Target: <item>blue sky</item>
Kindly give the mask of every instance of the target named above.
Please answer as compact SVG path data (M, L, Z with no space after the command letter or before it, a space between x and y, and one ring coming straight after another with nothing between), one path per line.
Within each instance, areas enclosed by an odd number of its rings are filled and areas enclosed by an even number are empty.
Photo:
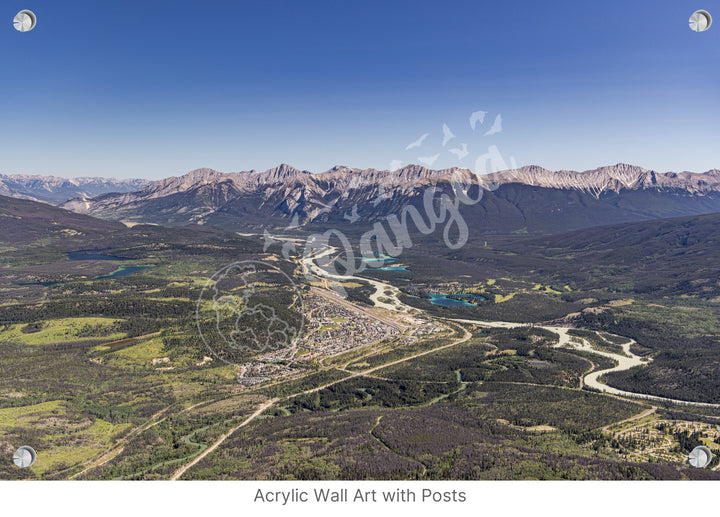
M507 161L550 168L584 170L624 161L660 171L720 169L720 65L720 0L704 0L700 3L677 0L584 2L523 0L513 2L394 0L234 1L70 1L10 0L0 7L0 59L4 64L0 92L0 172L11 173L161 178L205 166L223 171L262 170L284 163L319 173L337 164L386 169L394 159L406 164L440 154L433 167L473 166L475 158L495 145ZM692 33L686 20L699 7L716 15L717 24L705 33ZM35 11L39 23L33 31L21 34L12 28L12 18L21 8ZM467 117L476 110L488 111L483 126L472 132ZM483 137L498 114L502 114L503 132ZM461 161L447 150L468 143L468 155ZM441 143L443 123L457 136L444 148ZM405 151L406 146L426 132L430 134L421 147Z

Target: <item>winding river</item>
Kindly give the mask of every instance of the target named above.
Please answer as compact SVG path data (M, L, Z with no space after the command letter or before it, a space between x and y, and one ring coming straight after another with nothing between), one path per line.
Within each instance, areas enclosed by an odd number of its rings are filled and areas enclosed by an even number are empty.
M613 360L617 364L610 368L590 372L584 376L583 381L586 386L601 392L613 395L636 398L654 402L713 408L720 408L720 404L705 403L668 398L621 390L600 382L599 378L608 373L624 371L639 366L647 365L652 359L644 359L631 352L631 346L636 342L629 337L615 336L625 340L621 346L624 354L595 349L588 340L568 334L572 327L553 326L497 321L486 321L463 319L450 319L450 321L473 324L490 328L515 328L532 326L550 331L558 336L558 341L554 348L567 348L587 352ZM358 276L332 274L321 268L315 261L334 253L338 250L332 246L322 251L304 258L302 264L305 272L311 272L318 277L329 280L364 282L374 287L376 292L369 296L375 307L403 314L419 313L419 309L407 305L399 300L400 291L393 286L376 280ZM600 334L596 332L600 339L604 339Z

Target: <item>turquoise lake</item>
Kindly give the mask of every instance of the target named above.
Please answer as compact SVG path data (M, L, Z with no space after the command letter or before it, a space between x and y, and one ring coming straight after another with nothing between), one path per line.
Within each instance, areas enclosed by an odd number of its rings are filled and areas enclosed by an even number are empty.
M458 300L453 298L449 298L450 295L446 295L437 293L428 293L431 298L431 303L435 305L444 306L476 306L476 304L463 300ZM479 295L471 294L454 294L450 296L483 300L487 299Z

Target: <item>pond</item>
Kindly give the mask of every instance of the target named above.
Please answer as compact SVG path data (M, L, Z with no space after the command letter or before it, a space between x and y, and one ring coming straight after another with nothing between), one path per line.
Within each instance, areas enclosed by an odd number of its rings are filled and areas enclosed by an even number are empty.
M112 272L106 275L95 277L94 280L117 278L128 276L139 271L149 268L154 266L123 266Z
M105 253L109 248L103 249L91 249L66 252L67 257L72 261L91 260L116 261L123 261L134 260L129 258L113 256ZM154 267L151 265L145 266L122 266L108 274L92 278L92 280L98 280L125 277L148 268ZM48 287L59 284L64 284L68 280L52 281L26 282L18 283L18 285L38 285Z
M479 295L471 294L457 294L447 295L436 293L427 293L431 298L431 303L435 305L444 306L476 306L476 304L464 300L460 300L453 298L449 298L449 296L467 298L479 300L485 300L487 299Z

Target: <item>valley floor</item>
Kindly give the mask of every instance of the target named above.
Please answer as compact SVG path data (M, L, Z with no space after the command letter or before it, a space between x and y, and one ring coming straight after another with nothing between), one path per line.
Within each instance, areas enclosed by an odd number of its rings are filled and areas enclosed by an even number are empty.
M633 338L606 331L577 329L556 321L495 321L424 309L406 303L404 290L382 279L326 273L312 255L292 265L314 276L303 287L305 330L303 341L289 354L281 350L255 355L236 365L222 363L199 341L193 314L198 293L224 258L215 255L236 250L238 244L217 245L188 258L167 260L160 249L129 262L138 269L126 277L72 280L78 269L50 285L18 283L19 265L4 288L16 301L0 306L1 401L0 414L0 450L9 455L18 444L36 444L38 464L26 471L0 466L0 477L51 479L643 479L720 478L717 460L707 469L692 469L684 462L690 449L700 443L720 452L720 404L665 397L614 387L612 374L647 369L654 361ZM339 296L332 288L338 284L363 293L367 303ZM97 262L64 265L93 269L93 277L103 277ZM496 294L496 304L512 303L513 294ZM255 249L249 252L254 259L278 260ZM559 292L542 285L535 291Z

